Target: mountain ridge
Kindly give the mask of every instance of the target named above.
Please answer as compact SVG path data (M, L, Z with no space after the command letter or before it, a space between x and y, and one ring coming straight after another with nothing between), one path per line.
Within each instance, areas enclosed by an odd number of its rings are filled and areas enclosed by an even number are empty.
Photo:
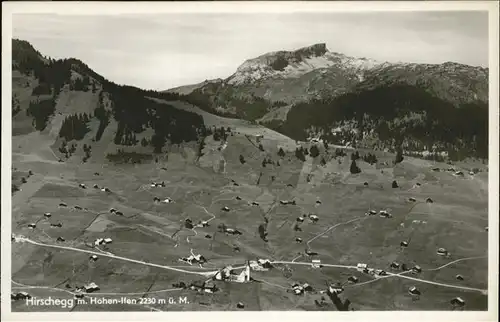
M13 136L39 132L45 134L52 141L51 148L61 162L78 161L72 155L77 152L73 146L83 146L84 153L83 162L91 161L102 162L104 157L126 152L145 155L155 153L161 155L173 144L196 142L203 136L206 130L202 116L190 111L178 109L171 105L152 100L148 97L156 97L171 101L183 99L181 95L170 93L160 93L131 86L115 84L97 73L80 60L73 58L56 60L44 57L26 40L12 39L13 92L12 107L13 126L12 131ZM92 154L88 146L92 146L101 152Z
M396 95L400 101L394 102L388 97L378 99L388 102L394 111L403 109L407 106L411 106L412 111L389 113L393 117L409 118L403 113L416 114L427 123L426 127L441 131L432 125L427 115L434 114L426 107L413 104L408 101L431 102L435 108L446 110L452 119L464 117L462 112L448 107L460 108L465 105L474 105L483 119L488 102L488 68L471 66L453 62L438 64L396 63L382 62L366 58L356 58L329 51L324 42L290 51L274 51L244 61L230 77L194 88L187 96L193 102L211 113L258 122L301 141L316 134L314 129L319 124L323 124L322 134L332 138L321 118L332 120L331 128L338 128L341 122L350 122L354 120L335 119L331 114L338 113L334 105L343 105L347 97L369 95ZM391 148L402 143L393 137L391 143L382 144ZM303 109L300 113L302 118L294 119L288 117ZM352 143L354 138L345 138L336 143ZM446 145L459 143L441 142L441 149L450 150ZM351 106L370 114L378 114L372 110ZM447 131L460 131L457 124L452 125ZM396 94L396 89L402 89L407 97ZM362 103L369 105L378 105L376 100ZM446 123L444 114L438 122ZM358 134L353 136L358 136L355 141L364 141ZM423 135L419 134L418 142L424 140ZM417 144L422 149L430 144ZM351 129L363 134L363 129L359 129ZM480 130L483 140L486 134ZM311 120L311 115L316 115L315 120ZM324 107L327 101L330 108ZM371 122L381 123L380 119ZM411 127L420 126L412 123Z

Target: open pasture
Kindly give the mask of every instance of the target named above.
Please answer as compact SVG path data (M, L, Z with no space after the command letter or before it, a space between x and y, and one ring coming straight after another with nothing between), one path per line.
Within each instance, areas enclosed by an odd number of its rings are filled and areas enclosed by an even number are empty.
M353 310L403 309L408 310L452 310L450 300L460 295L466 302L465 310L484 310L488 297L478 291L461 288L487 289L487 212L486 177L482 174L459 177L450 172L433 172L430 168L448 166L409 158L394 166L388 162L394 157L379 151L381 158L376 166L357 160L362 173L350 174L350 153L344 157L333 157L332 146L327 152L321 145L320 156L299 161L290 146L283 157L278 156L278 147L284 144L279 136L262 139L263 152L256 138L235 128L225 145L208 137L201 157L197 157L193 146L176 147L158 163L129 165L58 163L41 152L35 158L19 153L14 160L15 179L32 170L34 174L13 199L12 232L39 244L13 243L13 283L46 288L24 289L37 297L56 293L71 298L74 286L94 282L101 288L92 296L113 297L129 293L139 297L187 297L189 303L150 305L156 310L234 310L238 302L246 303L244 310L336 310L328 297L317 292L326 289L326 283L343 283L345 289L340 298L349 299ZM253 282L246 284L215 282L221 291L211 294L200 294L192 290L174 290L173 284L183 280L186 284L208 278L197 273L214 271L228 265L242 267L246 260L265 258L278 263L268 272L252 272ZM378 278L354 269L359 262L397 275L403 271L389 267L394 261L409 267L420 265L423 272ZM148 310L144 305L76 305L73 311ZM309 283L315 291L298 296L289 292L292 282ZM208 261L201 268L178 260L191 254L202 254ZM365 214L370 210L388 210L392 218ZM423 292L418 299L408 294L408 288L415 285ZM97 238L112 238L112 243L93 247ZM18 301L13 303L13 310L32 310ZM435 251L443 246L451 253L448 257L438 255ZM194 225L206 220L207 226L189 228L186 223L187 218ZM310 264L312 259L320 259L323 267L314 269ZM222 226L240 231L239 235L224 233ZM325 296L328 303L320 307L314 303ZM358 284L346 282L350 276L359 277ZM165 186L151 187L152 182L164 182ZM94 262L88 258L95 253L99 259ZM318 221L314 222L307 215L317 215ZM262 228L267 234L265 241L260 234ZM49 224L59 222L63 227L54 227ZM401 241L408 241L408 247L401 247ZM461 274L465 280L456 280L456 274ZM30 230L29 223L36 223L36 228ZM51 212L50 218L43 217L45 212ZM279 201L296 201L286 205ZM391 187L394 179L399 187ZM326 164L319 163L324 156ZM101 191L105 186L110 192Z

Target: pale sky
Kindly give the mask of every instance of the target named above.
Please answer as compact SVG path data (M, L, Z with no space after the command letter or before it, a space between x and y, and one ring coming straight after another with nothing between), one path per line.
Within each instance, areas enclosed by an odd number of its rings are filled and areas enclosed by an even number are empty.
M356 57L363 57L392 62L439 63L451 61L477 66L488 67L488 13L477 12L398 12L332 13L234 14L194 13L150 15L76 16L48 14L13 14L13 37L29 41L41 54L56 58L78 58L104 77L119 84L126 84L148 89L163 90L177 86L197 83L208 79L229 77L244 60L272 51L292 50L318 43L326 43L328 50Z

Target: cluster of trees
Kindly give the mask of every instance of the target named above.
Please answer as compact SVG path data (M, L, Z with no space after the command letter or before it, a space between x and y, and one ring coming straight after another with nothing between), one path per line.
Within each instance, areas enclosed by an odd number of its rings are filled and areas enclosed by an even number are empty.
M319 156L320 151L319 150L317 146L316 145L312 145L310 148L309 152L311 157L316 158L318 156Z
M212 132L213 138L216 141L226 141L228 136L228 133L231 131L230 128L227 128L227 129L222 126L219 128L218 128L214 126L210 131L211 134Z
M89 87L91 84L89 76L86 75L81 78L79 77L74 80L75 81L70 82L69 89L75 91L83 91L85 92L89 91ZM95 85L93 85L93 92L95 92Z
M69 59L57 60L49 59L46 61L42 60L41 55L28 44L26 45L16 45L16 41L14 39L13 48L13 54L12 58L17 64L13 64L13 68L18 70L22 73L29 75L32 75L38 79L39 85L33 90L33 95L52 94L56 97L59 93L63 85L69 82L71 77L71 63Z
M281 158L285 157L286 154L285 154L284 150L280 147L278 151L278 156L282 157Z
M272 107L279 108L277 107L282 107L288 105L286 102L282 101L277 100L279 101L275 101L272 103Z
M232 92L228 92L217 84L212 84L218 88L214 89L213 94L202 93L198 88L188 95L181 95L178 99L197 106L202 109L213 114L226 117L232 117L244 119L250 121L255 121L263 116L272 109L274 103L256 95L250 94L245 97L237 96L239 97L234 96ZM222 110L217 109L218 106L227 107L229 111Z
M90 130L87 125L90 120L92 116L85 113L78 113L80 114L75 114L67 116L63 121L62 125L59 132L59 137L63 138L67 141L76 140L80 140L84 138L84 137Z
M299 147L297 149L296 147L295 155L297 158L298 159L304 162L306 160L305 156L309 154L308 153L307 148Z
M266 167L267 164L274 164L272 160L269 158L264 158L262 162L262 167Z
M118 149L116 153L114 154L107 154L106 158L110 161L116 163L141 163L144 161L150 161L153 159L152 155L133 152L128 152L121 150L123 149Z
M401 147L399 145L396 149L395 164L402 162L404 158L403 156L403 152Z
M205 137L203 136L204 137L200 137L198 145L197 156L198 159L203 156L203 149L205 146Z
M89 145L84 144L82 148L83 148L84 155L83 162L86 162L91 156L91 146Z
M397 84L399 85L383 86L349 93L333 98L315 100L295 104L290 110L284 123L276 127L277 130L297 140L305 140L308 135L306 129L312 126L324 130L325 138L334 143L335 137L330 134L332 124L344 121L357 121L358 127L367 131L372 129L378 136L379 140L386 141L399 145L403 139L410 138L415 141L423 142L427 145L438 142L448 144L450 151L459 147L472 156L487 157L488 147L488 108L487 103L479 102L464 104L458 106L434 96L423 88L416 86ZM419 116L405 121L407 116ZM405 120L404 122L394 122L394 120Z
M337 157L343 157L347 155L345 151L343 149L337 148L335 151L334 156Z
M377 157L374 154L368 153L369 154L365 154L362 159L366 162L372 165L377 163L378 161Z
M56 103L54 99L50 97L50 99L41 100L37 99L31 101L28 108L26 112L28 116L33 116L33 122L35 129L39 131L43 131L46 127L50 116L54 114L55 110Z
M115 135L114 142L115 144L120 145L130 146L134 146L139 142L136 137L135 133L134 133L129 129L128 129L124 123L120 123L119 122L117 131Z
M360 159L360 156L358 151L354 151L356 152L351 153L351 160L355 160L353 161Z
M99 141L100 140L105 129L109 123L110 121L111 113L104 108L104 95L102 91L99 94L99 105L94 111L94 115L99 121L99 126L95 137L95 141Z
M52 93L52 89L49 83L40 83L33 89L32 94L33 95L37 96L44 95L51 95Z
M76 144L74 143L72 143L68 148L67 143L64 139L61 144L61 147L59 147L59 152L60 152L65 155L66 160L67 159L73 155L76 151Z
M163 104L148 98L144 95L148 92L133 87L116 85L112 86L108 84L105 88L110 94L114 119L118 122L118 131L115 137L115 143L120 144L134 144L138 143L135 137L135 133L142 133L146 127L151 127L155 131L150 141L156 153L160 153L168 139L171 143L176 144L189 141L195 141L198 139L199 129L204 128L203 118L199 115L191 112L181 110L167 104Z
M358 165L357 166L356 160L352 160L350 168L350 172L353 174L356 174L361 172L361 170Z
M20 111L21 110L20 105L19 99L15 93L12 96L11 102L12 106L12 116L13 116L17 115Z

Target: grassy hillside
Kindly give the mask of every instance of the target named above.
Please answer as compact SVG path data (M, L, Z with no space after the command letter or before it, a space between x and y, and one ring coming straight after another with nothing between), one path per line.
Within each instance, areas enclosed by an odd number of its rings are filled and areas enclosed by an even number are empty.
M166 145L198 140L204 131L203 118L195 113L177 109L170 105L152 101L145 96L167 98L171 101L179 100L180 95L173 93L159 93L128 86L118 85L105 79L82 62L74 58L58 60L45 58L26 41L13 39L13 135L24 135L38 131L51 137L56 153L61 152L60 156L67 159L74 153L67 153L65 146L82 144L93 146L105 146L103 153L112 153L121 147L142 147L148 152L160 153ZM86 152L86 159L91 158L91 153ZM109 127L113 133L106 131Z

